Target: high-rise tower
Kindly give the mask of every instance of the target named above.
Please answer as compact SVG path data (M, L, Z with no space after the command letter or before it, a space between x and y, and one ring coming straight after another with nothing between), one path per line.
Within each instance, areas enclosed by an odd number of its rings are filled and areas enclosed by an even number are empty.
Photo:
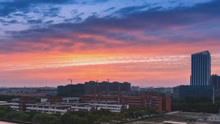
M211 68L211 59L210 52L208 51L202 51L204 52L200 52L198 53L192 54L191 59L191 85L194 86L206 86L210 85Z

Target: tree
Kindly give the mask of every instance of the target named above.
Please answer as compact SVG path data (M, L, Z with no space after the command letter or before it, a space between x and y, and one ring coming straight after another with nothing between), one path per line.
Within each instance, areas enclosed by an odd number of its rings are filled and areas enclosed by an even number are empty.
M23 112L12 111L8 113L6 113L5 118L9 120L22 121L29 121L30 119L29 115Z
M86 118L77 116L78 115L73 114L69 112L67 113L66 113L63 115L61 121L62 119L62 124L88 124L88 120Z
M47 114L39 113L35 115L32 119L33 122L40 124L61 124L61 123L60 119L53 115Z

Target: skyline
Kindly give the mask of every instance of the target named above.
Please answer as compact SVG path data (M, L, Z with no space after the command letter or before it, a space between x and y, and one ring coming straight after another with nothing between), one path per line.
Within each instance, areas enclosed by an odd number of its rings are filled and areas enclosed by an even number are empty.
M69 83L67 79L72 78L74 83L82 83L90 80L101 81L109 79L112 81L125 81L130 82L134 85L145 86L176 86L182 84L190 84L190 72L191 65L190 61L191 54L206 50L210 51L212 59L212 74L220 74L220 52L219 48L220 44L220 38L219 34L220 30L219 14L220 10L220 1L216 0L196 0L190 3L183 0L178 1L170 0L166 1L160 0L148 0L144 1L128 0L124 3L120 3L116 0L84 0L83 2L78 0L52 0L46 1L42 0L34 1L22 0L18 1L14 0L0 0L0 69L0 86L51 86L64 85Z

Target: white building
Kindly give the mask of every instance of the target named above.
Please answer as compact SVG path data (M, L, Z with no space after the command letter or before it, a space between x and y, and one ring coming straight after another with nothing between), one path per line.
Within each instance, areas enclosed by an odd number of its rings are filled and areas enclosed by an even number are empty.
M42 98L40 103L29 104L25 104L25 109L23 109L27 112L35 111L43 113L54 114L63 114L69 111L78 111L82 110L83 111L100 110L102 109L111 111L112 112L120 112L124 109L128 109L130 107L127 105L123 105L112 103L100 102L95 102L95 101L88 103L80 103L79 98L77 97L67 97L69 98L64 98L63 97L62 102L52 104L47 102L47 98ZM14 110L19 111L19 99L13 99L8 105Z
M0 101L0 106L4 106L9 104L8 103L7 101Z
M103 109L108 110L112 112L120 112L124 109L122 108L127 109L130 107L128 105L124 106L119 104L104 104L96 103L92 103L89 105L97 110L99 110Z
M27 104L26 107L26 112L35 111L43 113L52 114L62 114L66 113L66 112L71 110L71 106L67 105L57 104L49 104L41 103L38 103L34 104Z
M78 103L76 104L70 104L71 106L72 111L76 111L83 110L87 111L96 110L102 110L100 109L108 110L112 112L120 112L124 109L128 109L129 107L128 105L124 106L119 104L107 104L101 103L103 104L99 103Z
M19 98L16 98L12 99L9 103L8 101L8 105L10 106L10 108L16 111L19 111L19 103L20 99Z

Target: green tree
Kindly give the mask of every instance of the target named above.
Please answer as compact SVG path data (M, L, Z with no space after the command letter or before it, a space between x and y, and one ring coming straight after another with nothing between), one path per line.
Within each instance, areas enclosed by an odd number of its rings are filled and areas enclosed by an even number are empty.
M109 122L111 120L110 116L102 116L97 120L99 123L104 122Z
M56 116L48 114L39 113L35 115L32 119L33 122L40 124L61 124L60 118L57 118Z
M20 121L29 121L30 119L29 115L23 112L12 111L8 113L6 113L5 118L9 120Z
M66 113L63 115L61 121L62 119L62 124L88 124L89 123L87 119L83 117L80 117L76 115L69 112L67 113Z

